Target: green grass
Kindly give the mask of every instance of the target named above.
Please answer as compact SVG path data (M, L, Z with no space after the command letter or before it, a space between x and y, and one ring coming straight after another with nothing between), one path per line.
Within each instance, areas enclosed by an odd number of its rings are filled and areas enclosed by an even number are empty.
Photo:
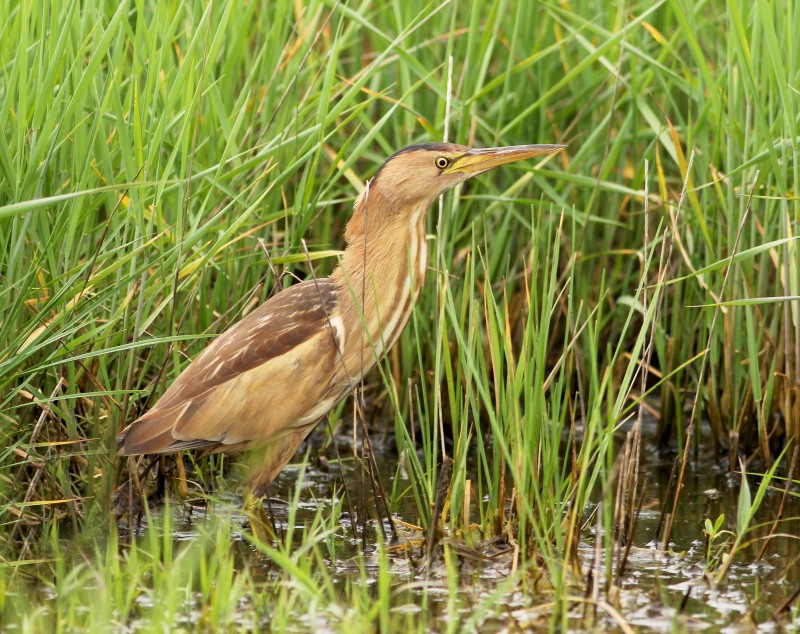
M293 628L299 614L341 630L426 630L430 622L474 630L495 616L512 586L531 600L553 602L544 624L566 627L571 597L582 594L576 551L583 528L604 525L603 550L606 564L619 554L613 531L636 496L639 398L648 390L661 414L656 443L679 447L681 458L702 437L718 447L733 472L742 456L769 470L788 442L800 440L800 4L767 1L722 3L456 0L419 6L402 0L202 3L0 2L0 586L3 619L27 631L130 625L150 630L196 620L207 629L246 629L268 621L276 632ZM465 599L457 547L445 545L440 591L411 593L412 578L372 531L364 555L343 580L329 568L341 553L345 504L327 507L289 524L296 532L280 545L249 549L236 536L241 518L215 515L182 547L172 543L170 517L153 521L129 547L120 548L109 516L111 493L128 472L114 452L116 433L148 405L213 336L266 297L274 287L311 274L300 240L307 240L316 275L333 267L355 194L389 154L411 142L449 140L482 147L525 143L569 143L568 151L538 165L520 164L482 176L444 198L438 234L431 237L431 253L439 251L442 270L431 272L411 323L392 355L369 378L366 391L373 433L394 433L400 453L397 473L383 473L400 518L430 532L443 451L453 460L442 521L451 539L478 549L486 540L506 534L517 570L494 593ZM200 463L192 475L212 495L221 480L216 464ZM629 460L619 460L613 432L633 419ZM238 548L269 562L268 574L242 561ZM759 505L729 526L741 538ZM331 416L332 425L350 425L347 405ZM448 112L448 59L453 58L451 111ZM398 611L391 608L417 601L423 611ZM434 206L428 226L435 235L439 210Z

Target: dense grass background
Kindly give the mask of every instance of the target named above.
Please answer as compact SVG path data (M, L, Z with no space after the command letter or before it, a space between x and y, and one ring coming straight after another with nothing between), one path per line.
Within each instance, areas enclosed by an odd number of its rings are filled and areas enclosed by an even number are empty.
M277 548L259 545L278 571L266 583L250 573L227 547L237 519L208 523L208 536L175 553L166 525L120 554L109 513L111 494L128 470L114 455L115 434L155 399L206 342L281 285L312 274L300 241L306 238L317 276L331 271L353 198L386 156L409 143L443 139L479 146L567 142L569 150L540 165L522 164L477 178L430 213L431 250L438 253L411 326L365 391L372 428L393 431L401 454L391 504L417 510L403 520L430 530L443 451L454 459L443 517L448 533L469 542L507 533L516 549L513 582L530 591L543 568L554 599L553 623L563 622L580 529L591 500L601 501L607 563L612 555L614 525L636 497L637 397L650 389L661 420L654 442L683 450L702 435L735 470L740 455L769 468L788 441L800 437L800 268L797 249L800 126L799 5L794 2L528 2L465 0L418 5L405 1L52 2L0 0L0 504L0 585L18 590L23 579L48 587L23 611L4 601L4 614L35 629L57 622L62 629L142 620L154 629L187 618L187 596L209 597L199 620L211 629L269 620L277 631L312 608L345 626L426 628L426 614L390 612L402 594L390 589L390 560L378 547L379 584L334 584L317 549L330 544L342 509L327 510ZM632 417L631 451L616 469L613 432ZM460 617L453 598L451 627L478 625L499 598L491 598L471 618ZM211 491L219 471L214 464L192 473ZM267 598L240 605L240 598L264 583ZM98 607L89 614L79 608L90 597ZM448 120L448 60L453 59Z

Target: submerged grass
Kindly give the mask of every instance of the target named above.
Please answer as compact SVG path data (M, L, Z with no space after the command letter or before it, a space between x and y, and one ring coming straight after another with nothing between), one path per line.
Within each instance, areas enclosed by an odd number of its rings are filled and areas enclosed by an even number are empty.
M677 452L676 475L701 441L715 445L735 472L740 459L766 475L726 525L734 536L727 553L715 550L720 580L736 554L775 518L756 513L769 486L786 446L800 439L800 268L797 249L800 118L798 113L800 5L772 2L549 3L465 0L416 5L398 0L358 3L329 0L204 3L154 2L0 2L0 496L0 601L3 621L24 630L192 627L242 629L426 630L433 624L456 632L515 621L503 607L513 593L548 608L530 624L556 628L574 624L576 597L611 610L643 497L641 405L660 409L655 442ZM445 198L434 240L440 257L399 344L364 387L370 429L394 437L399 454L396 473L381 473L411 559L384 544L383 515L368 485L354 487L363 436L339 456L322 449L347 474L333 502L298 520L299 480L280 544L248 546L231 503L211 504L184 544L168 510L121 544L109 515L112 492L129 470L114 454L116 433L146 408L208 340L292 278L326 274L334 265L353 197L386 156L409 143L443 138L449 115L449 139L477 146L568 142L570 150L539 166L521 165L485 176ZM463 563L500 538L508 581L471 594ZM190 493L228 491L216 460L190 468ZM587 527L596 527L596 570L589 576L577 550ZM667 545L680 507L673 484L660 537ZM330 416L331 439L352 423L347 404ZM423 538L439 544L431 561L419 554Z

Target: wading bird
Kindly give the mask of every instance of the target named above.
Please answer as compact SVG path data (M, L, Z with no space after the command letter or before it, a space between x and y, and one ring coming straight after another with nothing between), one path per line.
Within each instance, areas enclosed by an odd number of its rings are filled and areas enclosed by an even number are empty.
M265 520L261 497L315 426L395 344L408 321L423 284L427 265L426 214L431 203L442 193L476 175L501 165L558 151L563 145L534 145L481 149L442 143L423 143L402 149L387 160L357 199L345 233L346 249L331 277L304 281L279 292L218 337L174 381L154 407L122 431L117 442L120 455L159 454L197 448L207 453L253 450L245 504L254 532L261 533L254 525Z

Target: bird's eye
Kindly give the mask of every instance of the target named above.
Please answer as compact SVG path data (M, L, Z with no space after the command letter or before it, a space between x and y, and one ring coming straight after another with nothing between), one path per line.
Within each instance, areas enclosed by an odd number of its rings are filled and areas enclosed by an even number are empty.
M450 163L449 159L445 157L437 157L435 160L435 164L437 168L442 169L446 168Z

